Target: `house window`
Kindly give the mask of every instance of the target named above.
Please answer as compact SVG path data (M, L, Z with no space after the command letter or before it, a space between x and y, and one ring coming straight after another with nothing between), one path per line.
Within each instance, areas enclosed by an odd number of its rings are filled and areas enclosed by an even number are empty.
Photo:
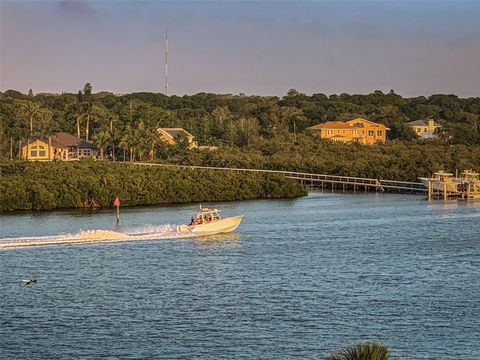
M382 136L382 130L377 130L377 136Z
M46 155L46 150L45 146L40 145L36 145L30 148L30 156L33 157L45 157Z
M375 134L374 130L368 130L368 136L374 136Z

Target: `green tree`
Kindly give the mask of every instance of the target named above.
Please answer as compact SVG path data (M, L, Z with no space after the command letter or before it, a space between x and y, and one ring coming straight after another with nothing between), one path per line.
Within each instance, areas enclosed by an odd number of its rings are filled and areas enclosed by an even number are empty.
M83 95L87 98L89 98L92 94L92 85L90 83L86 83L84 86L83 91Z
M36 103L29 101L28 101L23 104L21 111L26 118L29 124L30 130L30 135L33 135L34 131L34 121L36 117L40 111L41 107Z

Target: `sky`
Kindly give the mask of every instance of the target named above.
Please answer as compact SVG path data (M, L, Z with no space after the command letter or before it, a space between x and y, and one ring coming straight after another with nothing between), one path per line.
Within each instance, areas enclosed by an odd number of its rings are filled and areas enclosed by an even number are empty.
M379 90L387 92L392 88L397 93L408 97L441 93L456 94L463 97L480 96L480 1L301 1L174 1L111 1L107 0L43 1L0 0L0 91L14 89L25 93L31 88L35 92L78 92L87 81L92 84L94 92L105 91L124 93L142 91L165 92L165 29L168 28L168 62L169 94L183 95L204 92L256 95L284 95L292 87L305 94L319 93L330 94L351 93L364 94Z

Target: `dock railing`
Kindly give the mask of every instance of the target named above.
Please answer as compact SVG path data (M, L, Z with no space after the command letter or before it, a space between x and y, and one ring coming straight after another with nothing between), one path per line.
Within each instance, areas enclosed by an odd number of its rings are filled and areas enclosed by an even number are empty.
M422 183L369 178L342 176L310 173L276 170L240 168L218 167L199 166L189 165L163 164L159 163L132 162L131 164L146 166L170 167L184 169L192 169L190 170L200 169L221 171L244 172L271 173L280 174L288 178L297 180L306 185L321 187L328 185L333 189L352 189L354 190L363 188L365 191L369 190L382 191L388 190L406 192L425 193L427 190Z

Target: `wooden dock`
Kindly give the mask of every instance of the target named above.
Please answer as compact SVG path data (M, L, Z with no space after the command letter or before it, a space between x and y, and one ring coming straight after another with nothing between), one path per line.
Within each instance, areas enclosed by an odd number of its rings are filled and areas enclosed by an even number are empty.
M329 175L299 172L275 170L252 169L238 168L195 166L164 164L136 162L131 164L146 166L170 167L182 169L189 169L193 170L198 169L221 171L263 173L270 173L279 174L291 179L299 181L306 187L317 189L337 191L347 191L382 192L386 191L407 193L424 194L428 192L421 182L411 182L388 180L369 178L353 177Z

